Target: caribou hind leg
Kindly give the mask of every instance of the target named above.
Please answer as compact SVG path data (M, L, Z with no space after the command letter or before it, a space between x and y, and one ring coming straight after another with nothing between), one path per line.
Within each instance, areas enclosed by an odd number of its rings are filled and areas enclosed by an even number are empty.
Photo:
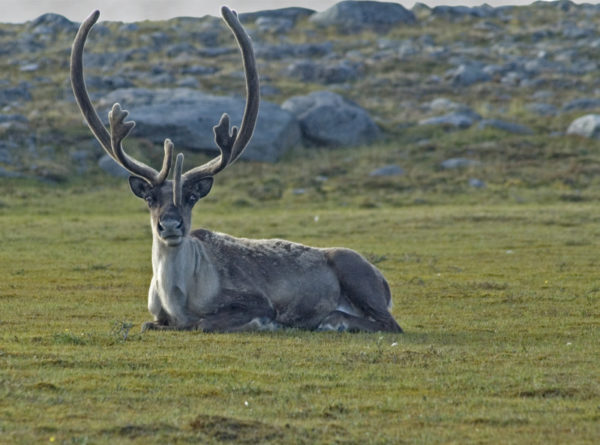
M353 250L340 248L328 249L326 254L330 265L335 272L340 283L341 289L346 298L358 309L364 314L363 318L340 311L334 311L325 318L321 324L335 322L332 326L337 325L342 326L347 325L351 330L403 332L401 328L390 313L388 308L391 301L391 294L388 283L380 272L362 256Z
M222 303L216 311L203 317L198 324L197 329L207 332L233 332L275 330L280 327L276 320L276 312L270 303L268 299L261 295L251 295L241 292L233 290L222 290L220 297Z
M330 313L319 325L316 330L319 331L355 332L378 332L384 330L379 322L369 320L365 318L352 315L342 311L337 310Z
M230 332L265 331L273 331L281 328L281 325L275 321L275 314L273 310L266 310L263 308L252 310L232 306L205 317L198 323L197 329L207 332L219 332L223 333Z

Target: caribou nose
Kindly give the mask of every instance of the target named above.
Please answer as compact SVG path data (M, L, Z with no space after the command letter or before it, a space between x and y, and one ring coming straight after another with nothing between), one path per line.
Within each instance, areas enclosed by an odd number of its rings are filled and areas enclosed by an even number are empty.
M158 230L161 232L173 232L180 231L183 226L183 220L179 218L170 218L166 219L161 219L158 224Z

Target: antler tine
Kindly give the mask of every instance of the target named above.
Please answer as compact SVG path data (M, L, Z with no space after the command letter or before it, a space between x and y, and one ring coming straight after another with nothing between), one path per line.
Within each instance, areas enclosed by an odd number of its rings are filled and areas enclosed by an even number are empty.
M169 172L172 160L173 144L169 139L165 139L164 148L165 152L161 172L159 172L145 164L131 157L125 153L122 146L122 142L135 126L135 122L131 121L125 122L125 119L128 115L128 111L122 109L119 103L115 103L109 113L109 120L111 131L111 147L117 161L126 169L133 174L141 177L147 180L155 186L164 182Z
M207 175L214 175L226 167L230 163L232 155L232 148L238 133L237 127L233 127L230 135L229 129L230 119L227 113L224 113L221 118L218 125L213 127L213 129L215 136L215 142L220 150L220 155L205 164L196 170L206 170ZM185 174L192 173L197 169L193 169Z
M215 141L221 152L219 156L204 164L190 170L183 175L185 180L197 177L213 176L237 160L244 150L251 138L256 124L260 99L259 81L254 54L250 38L239 21L236 13L225 6L221 10L223 18L233 33L240 49L242 57L246 80L246 91L247 95L244 113L239 131L236 126L229 130L229 116L224 113L218 125L213 128L215 135Z
M174 145L171 140L167 138L164 142L164 154L163 163L160 171L157 176L157 183L159 184L163 183L166 179L169 173L171 166L173 155Z
M93 106L89 97L85 83L83 72L83 51L87 37L91 29L98 19L100 13L96 9L81 25L73 43L71 55L71 81L74 94L80 109L89 127L106 152L117 162L134 175L142 177L155 186L165 181L171 167L173 146L169 140L165 140L165 155L160 173L147 165L132 158L123 151L122 141L131 131L135 125L134 121L125 122L128 112L122 109L118 103L114 104L109 114L109 121L111 129L110 135L105 128Z
M182 204L182 175L183 161L184 157L183 153L179 153L176 158L174 172L173 184L174 182L173 191L173 202L176 207L180 207Z

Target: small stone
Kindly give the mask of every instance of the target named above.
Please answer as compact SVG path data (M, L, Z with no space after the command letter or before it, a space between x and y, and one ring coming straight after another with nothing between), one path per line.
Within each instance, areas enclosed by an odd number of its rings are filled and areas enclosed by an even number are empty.
M490 127L511 133L516 134L532 134L533 132L529 127L514 123L505 121L498 119L486 119L479 122L478 127L480 129L484 129Z
M453 127L463 129L470 127L477 120L481 118L478 114L473 112L457 111L446 115L429 118L419 121L419 125L436 125L448 127Z
M482 162L465 158L451 158L442 162L440 165L443 169L456 169L463 168L480 166Z
M381 167L374 170L369 173L369 176L399 176L404 174L404 170L400 166L396 165L388 165Z
M581 117L573 121L569 126L567 130L567 134L577 135L588 138L593 138L600 139L600 115L596 114L590 114Z
M475 178L470 178L469 181L469 186L475 188L485 188L486 186L485 182L479 179Z

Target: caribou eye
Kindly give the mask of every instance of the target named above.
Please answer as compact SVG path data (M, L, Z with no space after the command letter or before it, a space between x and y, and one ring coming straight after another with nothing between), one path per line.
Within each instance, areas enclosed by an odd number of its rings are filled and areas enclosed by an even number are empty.
M155 196L150 195L146 195L144 199L150 207L154 205L156 201L154 197Z

